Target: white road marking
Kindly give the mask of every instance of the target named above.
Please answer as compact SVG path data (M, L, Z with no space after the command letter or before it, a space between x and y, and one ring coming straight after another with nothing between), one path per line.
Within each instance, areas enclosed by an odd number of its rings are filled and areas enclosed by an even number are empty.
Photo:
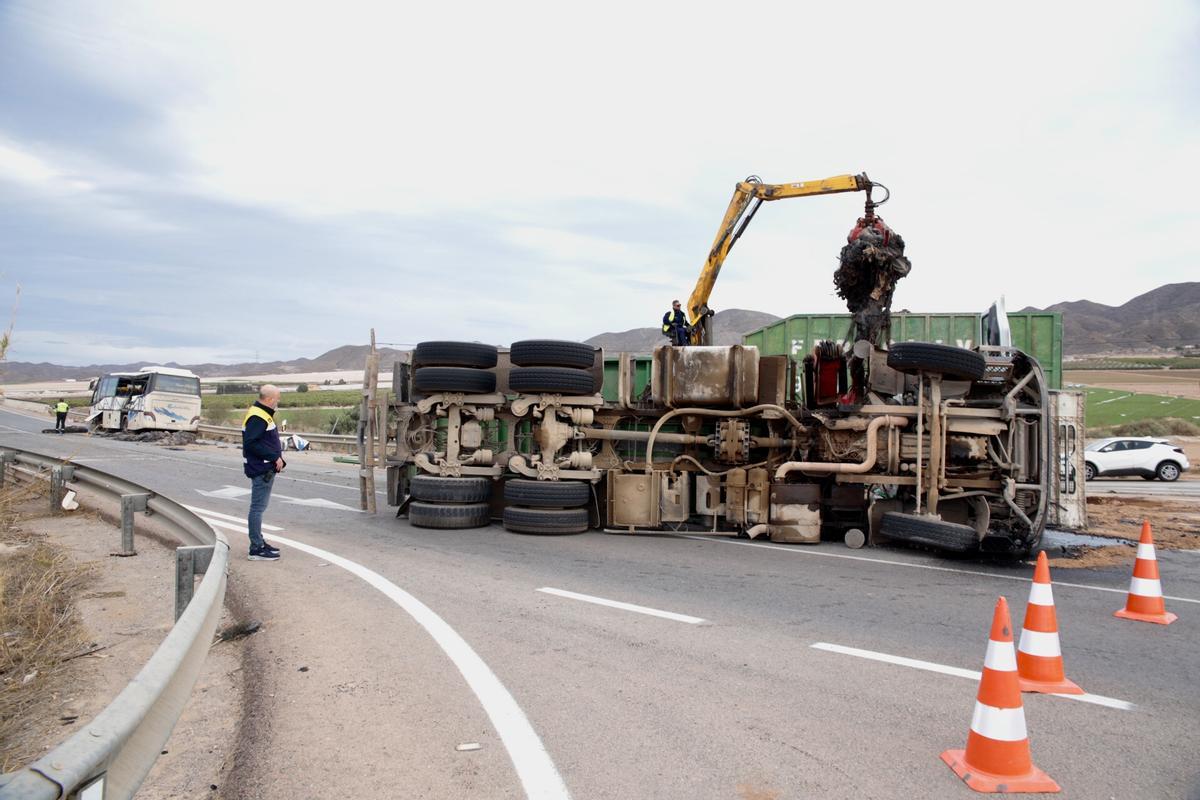
M535 591L567 598L578 600L595 604L691 624L700 624L706 622L705 619L618 601L611 600L549 587L543 587Z
M967 570L926 564L827 552L806 548L802 549L754 542L746 542L729 539L715 539L710 536L694 536L681 534L676 537L704 541L714 541L718 543L776 550L798 555L834 558L960 574L1032 583L1032 578L1012 575L1005 575L975 570ZM1068 587L1120 594L1127 594L1127 588L1112 588L1066 582L1055 580L1052 585L1056 587ZM1166 600L1200 604L1200 599L1163 595Z
M363 513L360 509L354 508L323 498L298 498L276 493L273 493L273 497L277 497L283 500L287 504L347 511L355 513Z
M978 681L981 677L981 672L878 652L818 641L810 646L815 649L846 655L958 677ZM1054 694L1054 696L1126 711L1136 709L1135 704L1121 700L1093 694L1072 695L1066 694Z
M206 509L184 504L184 507L193 512L203 516L240 523L246 526L247 522L246 517L238 517ZM264 523L261 527L265 530L271 530L276 531L283 530L283 528L266 524Z
M251 494L251 489L229 485L226 485L220 489L208 491L196 488L197 492L204 496L212 498L231 499L238 499Z
M569 791L540 738L513 697L487 665L461 636L425 604L379 574L357 563L320 548L274 534L265 534L265 538L309 554L344 569L360 578L392 600L420 624L456 666L480 702L504 744L528 798L532 800L570 800ZM205 519L212 526L234 528L232 524L215 519Z
M271 497L291 505L298 505L308 507L317 507L361 513L361 510L323 498L300 498L279 493L274 491ZM219 489L211 490L195 489L199 493L207 497L240 501L251 495L251 489L230 485L226 485Z

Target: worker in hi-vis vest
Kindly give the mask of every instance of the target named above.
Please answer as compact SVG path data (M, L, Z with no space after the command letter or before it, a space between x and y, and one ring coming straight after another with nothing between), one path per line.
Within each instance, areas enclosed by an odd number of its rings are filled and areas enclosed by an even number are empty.
M64 399L61 398L55 406L56 422L55 430L60 433L65 433L66 422L69 406Z
M242 423L244 472L251 481L251 497L247 524L250 541L248 559L254 561L274 561L279 559L279 551L265 542L261 532L263 515L268 505L275 475L287 466L282 457L282 444L274 418L280 399L280 390L275 386L267 384L260 388L258 400L248 409Z
M674 300L672 304L672 310L664 314L662 325L663 335L669 338L673 346L683 346L689 343L691 329L686 316L681 309L680 300Z

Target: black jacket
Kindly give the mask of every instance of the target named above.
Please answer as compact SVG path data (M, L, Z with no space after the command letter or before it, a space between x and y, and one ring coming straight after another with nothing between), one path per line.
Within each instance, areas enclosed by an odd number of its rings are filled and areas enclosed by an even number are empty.
M274 462L282 456L282 445L277 428L273 420L275 411L257 401L253 405L273 419L270 425L260 416L248 413L243 424L243 444L244 472L246 476L252 478L275 470Z

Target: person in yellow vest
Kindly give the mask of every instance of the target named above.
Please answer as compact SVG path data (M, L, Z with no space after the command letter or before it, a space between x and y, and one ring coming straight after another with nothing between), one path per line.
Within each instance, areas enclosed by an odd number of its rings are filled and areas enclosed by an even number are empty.
M275 386L267 384L260 387L258 400L250 407L244 417L242 427L243 443L244 473L251 481L251 498L247 526L250 541L248 559L254 561L274 561L279 559L279 551L265 542L261 532L263 515L268 505L275 475L287 466L282 457L282 444L274 418L280 397L280 390Z
M65 433L66 423L69 406L64 399L60 398L55 407L56 421L55 430L59 433Z

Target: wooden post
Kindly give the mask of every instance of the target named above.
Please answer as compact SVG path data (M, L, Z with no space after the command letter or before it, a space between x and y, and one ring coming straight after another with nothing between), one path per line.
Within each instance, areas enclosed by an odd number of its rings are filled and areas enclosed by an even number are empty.
M360 407L360 436L359 449L360 471L360 508L371 513L376 513L375 476L376 456L378 451L376 442L377 432L378 400L377 396L379 357L376 347L375 332L372 327L370 335L371 347L366 359L364 374L362 403Z

